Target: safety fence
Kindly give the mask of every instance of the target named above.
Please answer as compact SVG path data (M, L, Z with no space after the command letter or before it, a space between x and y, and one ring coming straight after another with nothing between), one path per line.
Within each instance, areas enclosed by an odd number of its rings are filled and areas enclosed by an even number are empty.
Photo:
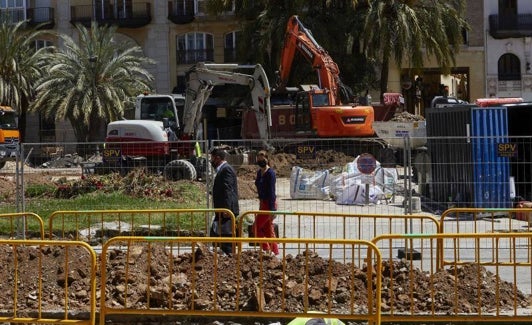
M243 233L247 231L250 237L256 233L252 222L259 215L266 215L274 217L274 227L279 238L322 238L370 240L379 235L393 233L437 233L439 228L439 222L434 216L421 214L415 215L343 214L335 213L298 212L288 211L257 211L245 211L238 220L237 228ZM335 252L337 259L349 257L348 252L339 250Z
M95 324L96 316L96 304L97 272L96 253L87 243L76 241L31 240L0 240L0 287L2 291L0 302L0 322L18 323L67 324ZM56 309L50 310L51 306Z
M102 244L109 238L119 236L180 236L184 237L197 236L208 236L212 218L215 213L221 213L232 220L234 234L235 217L230 210L224 209L151 209L149 210L97 210L75 211L55 211L48 217L48 229L50 238L80 240L95 244Z
M33 238L44 239L44 221L39 215L29 212L23 212L19 213L10 213L0 214L0 233L2 237L13 239L28 239Z
M360 240L293 238L289 239L133 236L112 237L105 242L101 251L100 274L96 273L96 254L83 242L16 240L0 241L2 268L2 288L7 288L3 303L2 320L37 323L94 323L94 312L99 311L100 325L111 319L136 319L148 316L255 317L274 318L315 317L314 312L319 311L323 317L366 322L372 324L402 322L528 322L532 314L531 290L532 266L530 254L521 254L516 250L518 241L525 240L530 243L532 233L462 234L381 234L370 241ZM279 257L273 257L260 249L248 249L229 257L210 247L217 243L233 243L243 248L252 241L259 244L277 241L281 248ZM63 316L52 318L47 309L50 300L62 302ZM437 267L438 246L442 241L447 246L445 260L450 262L443 267ZM485 255L504 246L511 246L514 252L496 254L496 259L484 259ZM469 254L459 254L462 240L476 243ZM18 275L31 271L31 283L22 282ZM95 288L99 288L99 300L94 304ZM407 253L402 259L395 254L400 249ZM337 251L345 251L347 258L335 256Z
M474 323L485 322L529 322L532 312L532 303L530 299L532 272L532 264L531 255L522 250L518 252L516 243L523 239L530 245L532 233L495 233L418 234L390 234L377 236L371 241L378 247L383 257L382 322L470 322ZM406 242L411 249L411 259L396 260L393 248ZM437 267L436 263L440 241L445 245L445 267ZM475 244L469 252L464 253L461 244L464 240ZM511 247L509 252L500 251L499 247ZM423 248L423 254L419 253L419 248Z
M269 317L291 318L305 316L313 318L312 311L320 311L327 317L364 321L374 324L380 324L380 278L381 260L378 250L370 242L358 240L300 239L277 239L284 253L278 258L273 258L260 250L243 252L230 258L210 251L206 244L233 242L240 246L248 240L244 238L220 238L116 237L106 242L102 249L100 316L101 325L109 315L161 315ZM336 261L332 252L339 248L352 252L363 250L366 264L358 264L354 258L342 264ZM106 285L111 282L121 288L119 292L110 292ZM259 243L271 241L263 238L253 240ZM141 259L151 266L147 268Z
M274 139L268 141L273 149L270 153L270 162L278 177L277 188L279 210L293 211L383 214L417 213L421 211L438 215L450 207L497 208L511 208L519 200L532 201L532 166L530 157L532 137L506 135L464 135L416 137L414 133L402 129L378 137L337 139L311 138ZM258 205L253 181L257 170L255 163L257 151L264 148L264 142L260 140L223 139L208 141L181 141L175 149L183 152L177 158L163 152L164 159L143 159L139 156L123 157L121 149L114 151L103 143L22 143L18 169L10 163L0 170L2 177L13 182L13 190L4 196L0 205L0 212L34 211L52 198L66 205L74 201L83 209L127 209L131 201L77 200L90 192L94 195L120 192L137 199L135 208L190 208L190 199L185 207L180 197L195 195L194 208L209 208L211 203L208 189L212 182L213 172L208 163L208 151L215 146L223 148L228 152L227 160L238 172L241 210L257 209ZM173 180L180 177L189 178L193 176L200 182L196 182L203 189L200 195L185 187L179 187ZM156 148L151 143L124 143L125 148L129 149ZM199 148L199 156L194 156L195 148ZM21 186L15 187L15 179L19 180ZM173 147L168 143L169 154Z

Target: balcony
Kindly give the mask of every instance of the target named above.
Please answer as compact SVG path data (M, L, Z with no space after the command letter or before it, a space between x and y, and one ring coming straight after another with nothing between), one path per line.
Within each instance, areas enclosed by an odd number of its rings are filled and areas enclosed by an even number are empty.
M54 13L54 8L46 7L39 8L31 8L23 9L25 8L9 9L0 9L0 14L1 18L9 22L15 23L26 20L28 21L28 26L35 27L37 26L41 29L49 29L53 28L55 24Z
M503 15L489 15L489 32L492 37L496 39L515 38L530 36L532 36L532 14L520 14L514 15L507 14Z
M190 23L194 20L195 16L194 9L194 0L186 0L184 1L168 1L168 20L172 21L175 24L186 24Z
M27 8L27 19L29 20L28 24L31 26L38 26L45 29L52 29L55 25L54 8L46 7L41 7L37 8Z
M93 20L100 24L109 25L117 25L118 27L129 28L137 28L145 26L151 22L151 3L134 3L123 8L119 8L113 5L97 6L89 5L71 6L71 23L73 24L80 23L89 28Z

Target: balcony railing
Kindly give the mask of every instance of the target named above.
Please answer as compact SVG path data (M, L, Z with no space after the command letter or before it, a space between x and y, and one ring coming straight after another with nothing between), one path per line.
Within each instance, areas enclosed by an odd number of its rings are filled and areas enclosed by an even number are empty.
M507 14L503 15L489 15L489 32L492 37L496 39L502 39L506 38L519 37L532 36L532 14L518 14L516 15Z
M194 0L174 1L168 1L168 19L176 24L187 24L193 21L195 17L194 8Z
M7 21L13 23L15 23L26 20L28 21L28 25L33 27L38 26L41 28L53 28L55 24L54 13L54 8L48 7L42 7L38 8L31 8L23 9L25 8L9 9L0 9L0 16L3 21Z
M203 49L201 50L183 50L177 51L177 64L192 64L205 61L210 62L214 62L214 49Z
M152 18L151 11L151 3L134 3L123 8L119 8L113 5L97 6L89 5L71 6L71 23L80 23L88 27L90 26L92 21L96 21L100 24L118 25L119 27L130 28L136 28L144 26L150 23Z

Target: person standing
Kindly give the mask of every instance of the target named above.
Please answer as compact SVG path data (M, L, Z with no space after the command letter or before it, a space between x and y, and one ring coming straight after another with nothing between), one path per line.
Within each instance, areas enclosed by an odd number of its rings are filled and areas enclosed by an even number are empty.
M213 203L213 208L224 208L230 210L236 218L239 214L238 190L236 170L225 160L226 154L222 149L214 149L211 153L210 162L216 173L214 180L212 191ZM210 237L233 237L233 225L232 218L222 213L216 213L211 226ZM222 243L220 246L223 252L228 255L232 255L234 251L234 245L230 243Z
M259 209L263 211L277 211L276 192L276 175L274 170L269 165L268 157L266 151L260 151L257 156L257 164L259 168L256 175L255 184L257 189L259 200ZM274 214L257 214L252 228L256 237L269 238L276 238L273 221L274 219ZM276 255L279 255L278 244L276 243L262 243L262 250L269 251Z

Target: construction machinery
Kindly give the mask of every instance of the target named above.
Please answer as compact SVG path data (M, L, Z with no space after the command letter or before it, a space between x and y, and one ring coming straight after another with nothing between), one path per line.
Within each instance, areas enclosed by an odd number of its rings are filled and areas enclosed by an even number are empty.
M299 134L314 135L320 137L365 137L374 135L372 124L374 120L374 112L372 106L358 106L352 102L352 91L341 81L339 68L327 51L319 45L312 35L311 31L304 26L295 14L288 21L282 50L276 91L282 92L287 90L287 85L296 53L300 53L318 74L318 85L301 85L295 97L295 129Z
M15 161L17 156L19 142L20 140L20 133L18 129L17 120L17 116L15 111L12 107L8 106L0 106L0 169L4 167L7 161Z
M252 105L246 109L255 113L256 123L260 137L266 145L270 137L269 130L271 123L270 86L266 73L260 64L250 65L204 63L200 62L193 66L187 73L187 84L183 117L183 136L191 138L197 138L200 133L201 129L200 125L202 121L202 110L210 96L215 86L224 85L240 85L248 87L251 97ZM241 72L249 70L252 72L248 74Z
M249 88L253 104L251 108L256 114L261 135L267 144L270 104L269 99L270 89L268 80L261 65L217 64L197 63L187 74L187 83L186 96L174 95L141 95L136 98L134 109L124 115L134 120L115 121L108 124L102 167L106 170L125 170L143 165L156 172L164 173L165 177L172 180L201 178L206 173L208 166L206 158L199 154L199 147L192 141L202 139L201 125L203 113L203 107L215 86L226 84L242 85ZM249 69L253 71L250 75L241 72Z

